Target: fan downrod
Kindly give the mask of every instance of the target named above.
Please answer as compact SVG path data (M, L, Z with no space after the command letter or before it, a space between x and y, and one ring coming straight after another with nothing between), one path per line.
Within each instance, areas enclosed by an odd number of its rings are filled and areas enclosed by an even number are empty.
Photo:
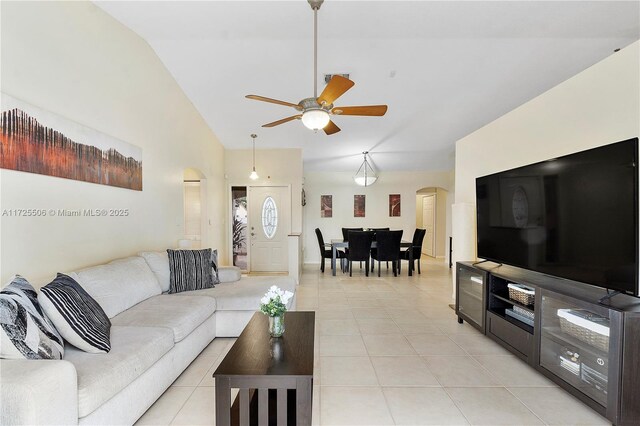
M325 0L308 0L308 2L313 10L319 10L324 1Z

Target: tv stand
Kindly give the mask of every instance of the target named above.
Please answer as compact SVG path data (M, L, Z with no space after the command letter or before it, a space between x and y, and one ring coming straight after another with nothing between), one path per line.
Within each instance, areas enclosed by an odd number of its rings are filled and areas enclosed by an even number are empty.
M504 265L489 269L478 268L472 262L458 262L456 281L456 312L459 322L464 319L495 341L616 425L640 425L640 311L640 300L624 293L611 292L601 288ZM510 294L509 289L514 284L528 287L529 296Z

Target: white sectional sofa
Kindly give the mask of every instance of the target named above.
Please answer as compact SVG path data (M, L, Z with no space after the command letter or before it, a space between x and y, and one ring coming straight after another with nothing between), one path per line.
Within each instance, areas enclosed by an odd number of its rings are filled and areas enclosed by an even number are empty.
M221 283L210 289L168 295L169 268L166 253L147 252L69 274L99 303L111 320L111 351L106 354L89 354L66 344L63 360L0 360L0 424L106 424L110 425L133 424L154 402L215 337L237 337L258 308L260 299L270 286L274 285L294 293L288 309L295 310L295 280L287 276L252 276L240 278L239 270L233 267L221 268L219 272Z

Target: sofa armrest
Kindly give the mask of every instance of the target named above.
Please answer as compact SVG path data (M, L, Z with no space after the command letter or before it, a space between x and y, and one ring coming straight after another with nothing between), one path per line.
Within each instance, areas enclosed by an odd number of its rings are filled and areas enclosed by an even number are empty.
M7 425L43 425L50 424L65 425L78 423L78 398L76 369L72 363L62 360L18 360L2 359L0 365L0 424Z
M223 283L239 281L241 278L241 269L237 267L233 266L219 266L218 269L218 276L220 283Z

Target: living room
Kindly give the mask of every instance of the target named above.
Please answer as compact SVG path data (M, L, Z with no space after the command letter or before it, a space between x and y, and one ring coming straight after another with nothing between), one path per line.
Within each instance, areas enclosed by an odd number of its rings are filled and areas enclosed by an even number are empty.
M18 273L39 289L61 272L85 270L125 258L182 247L216 249L223 281L215 290L228 292L216 302L193 301L194 329L170 343L159 333L154 341L177 360L173 379L120 392L101 382L102 392L78 395L87 382L73 381L89 364L68 371L23 381L14 395L2 394L2 424L133 424L214 424L215 386L212 375L258 307L260 298L272 284L295 293L291 310L315 312L316 353L314 357L312 424L569 424L634 424L584 403L465 322L459 325L454 310L457 261L479 261L475 235L476 178L640 136L640 14L638 2L457 2L326 2L318 12L318 92L324 90L324 73L350 72L355 85L341 104L388 104L388 112L382 117L333 117L342 130L335 136L311 131L296 120L273 128L259 127L295 111L243 98L251 92L295 102L311 90L313 71L313 12L307 2L1 2L2 111L18 108L82 128L75 135L115 140L135 152L142 164L140 188L101 185L3 166L0 172L1 243L0 276L4 287ZM439 250L419 258L420 275L403 262L397 278L384 264L368 276L354 260L352 273L321 271L315 228L321 229L326 243L342 238L340 227L386 227L403 230L403 240L409 240L422 222L422 198L431 191L443 193ZM241 273L234 268L232 187L285 187L290 209L284 225L285 267L263 270L249 263ZM145 288L146 294L130 294L127 307L102 306L112 323L112 350L117 340L114 331L140 319L122 317L146 298L165 296L166 289ZM185 222L185 181L197 180L203 189L197 239L189 238ZM353 177L367 157L379 182L366 187L355 185ZM478 381L472 384L455 381L445 358L459 359L459 369ZM62 391L46 410L38 408L59 388L72 389L73 401ZM512 378L496 375L492 358L503 361ZM402 211L393 216L388 207L391 195L399 195ZM356 216L355 196L366 195L361 216ZM5 385L11 365L2 359L0 378ZM332 196L331 216L321 204L324 196ZM513 378L520 374L536 384L526 387ZM404 359L415 373L413 378L399 366ZM252 302L246 302L244 288L252 288ZM413 67L409 60L426 52ZM130 292L124 284L113 292ZM248 178L253 168L260 177Z

